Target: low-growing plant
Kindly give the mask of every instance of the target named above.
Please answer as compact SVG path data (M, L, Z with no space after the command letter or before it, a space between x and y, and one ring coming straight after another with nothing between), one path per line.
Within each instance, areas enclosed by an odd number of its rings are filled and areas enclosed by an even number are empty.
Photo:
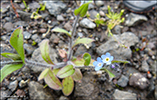
M32 12L31 17L33 19L38 19L43 17L39 14L39 11L44 11L45 9L46 3L43 4L40 4L40 5L39 9L38 7L36 11Z
M109 33L109 35L113 36L112 32L111 31L115 26L120 24L120 23L124 22L125 18L122 18L123 12L124 14L124 9L121 10L120 13L117 13L111 12L111 8L112 7L108 6L108 14L105 15L110 19L106 22L107 28L106 34L107 33Z
M81 44L88 44L94 41L93 39L87 38L81 38L73 39L76 34L76 24L78 23L79 17L84 17L88 9L88 5L92 2L88 2L81 5L79 8L75 9L74 13L76 17L72 31L70 32L60 28L55 28L51 31L55 32L64 33L68 36L69 40L69 47L68 51L63 50L59 50L59 55L63 58L63 62L58 63L54 63L51 59L49 53L49 41L48 39L44 39L39 45L40 50L42 57L47 63L48 64L45 64L28 60L25 56L25 54L23 46L24 42L23 33L23 27L21 26L14 30L10 38L10 43L12 46L17 52L17 54L13 53L1 53L1 55L12 60L11 62L1 62L2 65L6 65L1 69L1 78L0 82L2 82L5 77L15 71L21 68L25 65L32 66L39 66L47 68L43 71L42 71L38 78L38 81L44 79L45 83L46 83L45 87L48 86L53 89L56 90L62 90L63 94L67 96L71 94L74 88L74 81L76 82L80 82L83 76L80 70L80 69L87 68L94 68L96 72L97 71L101 70L107 72L110 78L111 79L115 77L114 73L113 75L110 70L115 69L116 67L115 63L129 63L129 61L115 60L113 56L112 56L108 53L97 58L97 62L93 59L91 59L91 55L89 53L85 53L80 57L73 57L73 50L76 45ZM62 78L62 83L61 81Z

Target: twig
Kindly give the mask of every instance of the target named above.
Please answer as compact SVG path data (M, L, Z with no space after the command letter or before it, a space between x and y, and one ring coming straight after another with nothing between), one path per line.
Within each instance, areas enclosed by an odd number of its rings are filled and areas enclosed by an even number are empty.
M12 2L12 0L10 0L12 7L17 17L18 18L19 18L19 14L17 12L15 7Z
M74 25L72 31L72 36L70 40L69 47L69 49L67 59L70 60L71 60L72 55L73 51L72 49L73 41L74 36L76 32L76 26L78 22L79 18L79 14L76 18L75 23L74 21Z

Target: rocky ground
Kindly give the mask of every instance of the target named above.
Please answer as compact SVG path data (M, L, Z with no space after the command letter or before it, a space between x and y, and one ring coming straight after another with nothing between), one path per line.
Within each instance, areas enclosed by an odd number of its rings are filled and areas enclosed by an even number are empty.
M120 64L119 72L115 71L112 72L117 76L111 81L108 80L108 75L105 73L101 73L97 74L94 70L88 69L82 69L83 78L81 83L75 83L75 87L73 92L69 97L64 96L62 92L53 90L48 87L44 88L42 87L45 85L44 81L36 81L40 73L44 68L41 68L37 66L24 66L22 69L15 72L5 78L1 85L1 99L15 100L20 99L26 100L29 99L35 99L68 100L106 100L117 99L119 100L123 98L124 100L128 99L133 100L153 100L157 99L157 87L156 74L157 70L156 67L157 35L156 31L157 27L156 19L157 11L149 12L145 14L136 14L131 12L127 10L121 1L110 0L112 1L100 1L95 3L95 5L90 5L88 10L91 19L95 19L95 15L99 12L102 18L107 19L105 13L107 13L107 7L109 4L114 12L118 12L122 9L126 9L123 16L126 18L125 22L120 25L117 25L112 31L116 38L118 40L129 47L128 50L122 47L111 37L107 37L105 34L106 26L101 26L97 28L96 27L95 23L86 18L80 18L79 23L77 29L77 35L74 37L86 37L93 38L95 41L89 45L86 46L82 45L78 45L74 53L74 57L80 55L86 52L90 53L92 55L92 59L95 59L99 56L107 52L109 52L117 59L129 60L131 63L126 65ZM1 5L1 47L1 52L16 52L9 43L9 39L11 34L14 29L20 25L22 25L24 29L24 47L27 58L38 62L46 63L41 57L38 44L44 39L46 38L50 40L51 52L50 51L51 59L56 63L62 60L58 53L58 49L63 49L67 50L68 46L67 35L60 33L55 33L51 31L54 27L58 27L63 28L69 31L72 29L73 23L75 18L73 12L77 5L76 5L75 1L68 1L62 0L66 2L58 1L57 2L51 1L33 0L30 2L29 0L25 0L31 10L24 11L25 7L21 0L14 0L13 4L14 4L20 17L17 18L13 9L9 1L5 0L5 1L2 0ZM40 7L39 3L46 3L46 10L38 13L43 17L36 20L30 18L31 13ZM8 61L8 59L1 57L1 61ZM86 24L87 21L90 24Z

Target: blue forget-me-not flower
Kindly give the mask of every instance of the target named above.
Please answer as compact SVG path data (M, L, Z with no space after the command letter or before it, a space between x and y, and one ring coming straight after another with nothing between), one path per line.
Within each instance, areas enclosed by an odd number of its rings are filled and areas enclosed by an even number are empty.
M104 63L107 65L110 65L112 60L113 60L114 57L110 55L111 54L107 52L106 54L101 56L101 58L99 57L98 56L97 61L94 61L93 64L95 66L95 70L98 71L103 67Z
M103 63L106 63L106 65L110 65L112 60L113 60L114 57L110 55L111 54L107 52L106 55L103 55L101 56Z
M98 71L102 68L103 64L102 59L99 57L98 56L97 61L94 61L93 64L95 66L95 70Z

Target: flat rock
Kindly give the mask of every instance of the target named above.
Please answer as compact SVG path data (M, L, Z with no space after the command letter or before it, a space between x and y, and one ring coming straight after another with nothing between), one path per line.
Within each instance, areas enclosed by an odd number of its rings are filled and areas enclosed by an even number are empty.
M107 53L105 52L110 52L111 54L112 55L113 55L115 59L124 59L122 60L126 59L130 59L131 58L131 54L132 52L130 48L129 47L135 45L137 43L138 43L139 40L137 36L131 32L124 32L123 34L119 35L112 35L115 37L111 37L108 41L101 45L96 49L96 52L100 55ZM124 45L128 47L128 48L125 48L121 46L120 45L117 41L118 41Z
M123 74L119 80L118 80L117 84L122 87L126 87L129 80L128 77L124 76Z
M97 0L99 1L95 1L96 6L98 6L99 7L104 5L104 1L102 0Z
M129 84L130 86L137 87L143 90L144 89L146 89L149 85L150 83L148 79L143 76L139 73L133 73L129 80Z
M24 38L25 39L30 39L31 35L32 34L26 31L23 32Z
M91 29L94 29L96 26L97 25L88 19L86 18L82 19L80 22L80 26Z
M13 30L13 24L10 22L6 22L3 27L7 32L9 32Z
M115 99L116 100L137 100L136 95L135 93L131 93L129 92L123 91L116 89L113 95L113 96Z
M57 20L60 21L64 21L65 20L63 16L61 15L57 15Z
M69 21L66 23L65 22L64 28L68 31L72 30L72 27Z
M94 20L96 17L94 16L96 16L98 12L95 10L91 10L89 11L90 17L90 18Z
M37 82L33 81L32 81L28 84L29 88L29 93L30 99L34 100L38 99L39 100L54 100L53 96L45 89L42 87L45 87Z
M144 73L145 72L149 71L149 66L147 62L146 61L145 59L143 62L142 60L142 64L141 69Z
M10 89L12 90L10 91L15 91L18 85L18 81L16 80L12 82L11 82L8 87Z
M141 22L146 21L148 20L146 16L132 13L130 13L127 18L125 22L125 25L130 26L134 26Z
M83 77L81 81L81 83L77 82L76 81L74 93L74 97L77 97L77 100L83 100L81 99L87 100L85 99L90 100L96 100L98 95L99 89L97 84L96 86L96 82L90 81L95 79L94 76L95 75L88 74L86 73Z
M62 14L60 13L64 10L66 10L66 4L62 3L64 2L59 1L55 0L57 1L53 0L55 1L50 1L46 0L48 1L44 1L42 2L46 3L46 7L51 15L58 16L56 15Z

